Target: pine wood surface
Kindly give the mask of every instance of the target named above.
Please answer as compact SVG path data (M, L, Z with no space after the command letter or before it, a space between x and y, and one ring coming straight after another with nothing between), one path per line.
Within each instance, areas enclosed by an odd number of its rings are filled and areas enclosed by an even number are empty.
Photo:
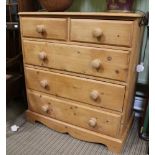
M106 17L104 16L110 17L114 17L114 18L118 17L131 18L129 17L135 18L139 18L144 16L144 14L140 12L138 13L122 13L124 12L120 13L106 12L19 12L19 15L22 16L44 16L42 15L51 16L55 16L53 15L60 16L91 16L91 18L94 18L95 15L95 17L99 16Z
M131 21L122 21L116 20L118 21L108 20L103 20L85 19L71 19L71 40L74 41L89 42L93 43L94 42L100 44L107 44L121 46L125 46L130 47L131 45L133 26L133 22ZM95 33L94 35L92 34ZM95 36L96 35L98 36ZM100 35L102 36L99 36Z
M124 142L127 137L129 130L131 127L133 121L133 117L131 117L126 128L126 129L122 135L120 139L116 138L102 134L92 131L76 126L60 121L49 117L47 117L31 111L29 110L27 110L27 120L28 120L33 123L36 121L38 121L42 123L48 127L53 129L59 132L64 133L68 133L75 138L79 138L78 139L90 142L94 142L103 144L107 146L110 151L117 153L121 153L121 151L123 147Z
M62 40L66 40L67 36L67 24L66 19L60 18L28 18L23 18L25 17L21 18L21 26L23 30L22 33L23 36L31 37L44 38L55 39ZM42 32L40 31L39 33L37 30L38 27L42 28Z
M123 104L125 91L125 87L123 86L109 83L101 82L93 80L75 77L73 76L65 75L57 73L50 72L29 68L25 68L25 75L27 86L28 88L36 90L50 94L55 94L53 95L59 96L70 99L83 102L85 103L103 107L109 109L117 110L118 111L122 111ZM96 90L99 94L97 99L96 100L92 98L91 97L91 93ZM42 81L47 81L47 87L43 87L40 83Z
M25 58L25 63L35 65L51 68L54 68L59 70L66 71L75 72L83 74L96 76L99 77L103 77L117 80L126 81L128 73L129 56L129 51L118 50L95 48L76 46L77 45L72 46L64 44L58 44L54 43L42 42L23 40L24 48L23 50ZM92 65L97 61L99 61L98 67ZM43 54L47 57L40 58L39 55Z
M79 105L72 102L73 101L68 102L52 97L51 96L42 94L43 93L33 92L28 90L28 96L29 106L30 110L34 111L34 112L42 114L68 123L94 131L115 137L118 135L118 131L120 127L120 124L121 116L119 115L95 109L90 108L86 105ZM93 123L95 124L91 124L91 121ZM94 118L94 123L93 121Z
M27 95L29 99L29 104L28 119L32 121L39 121L51 128L61 132L66 132L79 139L88 141L101 143L107 145L110 150L116 152L120 152L122 148L128 132L132 123L133 115L132 109L134 93L134 89L137 75L136 68L139 58L139 54L143 29L139 24L142 14L126 13L49 13L45 12L37 13L19 13L21 24L23 54L24 56L25 76L27 88ZM26 29L26 25L30 18L30 28ZM54 27L54 30L47 26L48 24ZM30 89L36 91L31 93ZM75 119L78 115L80 119ZM44 36L45 31L48 35ZM60 32L56 31L61 28ZM69 115L64 112L68 111ZM84 133L86 137L82 137Z

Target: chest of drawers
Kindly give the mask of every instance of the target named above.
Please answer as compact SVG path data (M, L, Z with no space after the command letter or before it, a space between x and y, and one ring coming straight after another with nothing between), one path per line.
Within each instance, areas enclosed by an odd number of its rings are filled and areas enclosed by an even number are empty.
M132 104L134 95L134 90L136 79L136 66L138 62L143 28L139 26L142 16L141 14L131 13L67 13L27 12L19 13L20 17L21 29L25 76L29 109L27 111L27 119L31 121L38 121L55 130L64 133L68 133L76 138L87 141L105 144L109 150L116 152L120 152L122 148L133 120Z

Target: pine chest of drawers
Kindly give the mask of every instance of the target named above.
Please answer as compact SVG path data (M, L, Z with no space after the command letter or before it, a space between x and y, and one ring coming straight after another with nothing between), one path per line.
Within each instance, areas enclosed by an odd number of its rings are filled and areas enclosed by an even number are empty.
M111 150L115 152L120 152L124 143L133 120L132 104L134 95L134 89L136 78L136 66L139 60L139 55L141 40L143 32L143 28L139 26L142 16L141 14L127 13L55 13L39 12L31 13L26 12L24 13L19 13L20 17L24 63L25 76L29 109L27 111L27 119L31 121L38 121L57 131L64 133L68 133L74 137L82 140L104 144Z

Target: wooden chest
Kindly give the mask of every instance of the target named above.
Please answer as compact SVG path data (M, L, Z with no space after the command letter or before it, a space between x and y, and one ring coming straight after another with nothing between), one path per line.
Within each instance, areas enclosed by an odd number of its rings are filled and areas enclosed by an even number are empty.
M24 63L25 76L29 108L27 111L27 119L31 121L38 121L57 131L64 133L68 133L76 138L87 141L105 144L109 150L116 152L120 152L124 143L132 123L133 117L132 106L134 94L134 90L136 79L136 66L139 60L139 54L143 29L139 25L142 16L141 14L127 13L57 13L37 12L33 13L27 12L19 13L20 17Z

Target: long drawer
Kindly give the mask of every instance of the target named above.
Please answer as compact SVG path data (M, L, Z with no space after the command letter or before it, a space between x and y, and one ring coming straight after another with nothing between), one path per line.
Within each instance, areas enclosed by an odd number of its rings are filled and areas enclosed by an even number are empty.
M40 18L26 17L22 17L21 20L21 25L22 35L25 37L41 38L44 39L46 38L60 40L66 40L67 38L67 20L63 18Z
M102 82L89 79L81 78L52 72L35 69L29 68L25 68L25 74L27 86L28 88L51 94L78 101L106 108L119 111L122 111L124 98L125 90L125 86Z
M35 41L23 40L23 44L25 60L25 63L30 64L47 67L72 72L100 77L108 78L117 80L124 81L127 79L128 72L129 56L129 51L106 49L89 47L85 47L73 45L60 44L54 43L43 42Z
M132 44L133 26L133 21L129 21L113 20L104 20L86 19L71 19L71 31L70 36L72 41L84 42L102 44L112 45L121 46L125 46L130 47Z
M62 100L51 96L45 95L41 93L28 90L28 96L29 106L30 110L56 119L81 127L98 132L112 136L116 137L120 126L121 116L117 114L113 114L102 110L93 109L90 107L82 105L76 104L75 102Z

